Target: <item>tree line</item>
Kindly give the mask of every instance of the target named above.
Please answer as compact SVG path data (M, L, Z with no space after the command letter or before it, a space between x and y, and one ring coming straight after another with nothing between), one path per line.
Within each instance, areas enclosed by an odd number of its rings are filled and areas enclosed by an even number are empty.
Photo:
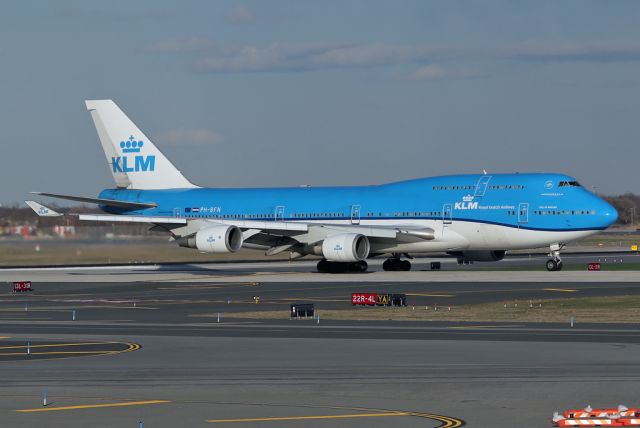
M634 194L628 193L623 195L613 196L603 196L604 199L608 201L611 205L615 207L619 215L617 224L622 225L634 225L638 223L638 214L640 214L640 196Z

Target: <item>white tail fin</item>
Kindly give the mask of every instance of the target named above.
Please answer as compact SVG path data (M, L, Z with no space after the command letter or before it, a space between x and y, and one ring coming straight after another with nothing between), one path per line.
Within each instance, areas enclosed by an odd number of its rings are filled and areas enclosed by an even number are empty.
M95 125L112 174L118 188L145 189L192 188L198 187L188 181L181 173L160 151L124 113L112 100L86 100L86 106L90 112Z

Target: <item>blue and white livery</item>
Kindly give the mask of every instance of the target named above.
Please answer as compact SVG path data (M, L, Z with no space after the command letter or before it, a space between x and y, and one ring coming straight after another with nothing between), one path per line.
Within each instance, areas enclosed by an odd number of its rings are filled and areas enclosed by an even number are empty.
M548 270L561 270L560 250L568 242L597 233L616 221L618 212L607 202L585 189L572 177L560 174L483 174L430 177L379 185L350 187L228 188L203 188L190 183L137 126L110 100L86 101L117 187L102 191L97 198L38 193L42 195L98 204L107 214L79 216L81 220L102 221L144 222L171 234L180 245L211 253L236 252L242 247L264 250L268 256L288 251L292 260L312 254L324 257L318 264L319 271L363 271L367 269L366 258L389 254L383 266L385 270L409 270L409 254L443 252L454 255L461 261L498 261L508 250L549 247L551 257L547 263Z

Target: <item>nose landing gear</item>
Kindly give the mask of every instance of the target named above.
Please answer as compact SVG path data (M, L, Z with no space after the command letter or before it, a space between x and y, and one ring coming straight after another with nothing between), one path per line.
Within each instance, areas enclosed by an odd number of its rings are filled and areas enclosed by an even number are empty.
M559 259L549 259L546 263L546 267L548 271L559 271L562 269L563 263L562 265L562 260L558 258Z
M546 267L548 271L558 271L562 270L563 265L562 260L560 256L560 250L564 248L565 244L552 244L550 247L550 252L549 256L552 257L546 263Z

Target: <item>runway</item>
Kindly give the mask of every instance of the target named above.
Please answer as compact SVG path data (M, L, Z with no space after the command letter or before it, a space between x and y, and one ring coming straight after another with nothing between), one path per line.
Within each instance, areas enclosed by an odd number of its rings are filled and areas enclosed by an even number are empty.
M311 301L319 308L349 308L351 291L402 292L416 304L448 301L455 305L517 299L586 296L639 295L638 272L565 272L571 275L592 275L590 281L565 281L555 276L546 281L520 281L535 275L544 278L548 272L507 272L457 271L463 279L395 280L395 273L377 272L343 280L343 275L330 275L309 283L305 279L309 272L278 272L296 280L247 281L274 268L270 265L240 273L227 267L238 280L226 281L203 271L205 267L142 268L77 269L1 271L0 278L33 279L33 294L11 294L8 285L0 295L0 348L14 346L22 355L1 363L3 387L0 396L0 413L6 426L136 426L141 420L145 426L320 427L346 426L365 427L549 426L553 410L594 405L636 404L640 354L640 326L625 324L478 323L474 322L291 320L286 318L291 301ZM26 343L49 345L83 343L87 352L101 350L105 354L42 360L25 355ZM233 314L251 310L282 310L283 320L237 318ZM466 281L466 275L495 276L498 280ZM421 275L453 275L457 272L417 272ZM200 315L222 313L222 320ZM107 343L122 344L115 348L98 348ZM41 406L45 388L49 405Z

